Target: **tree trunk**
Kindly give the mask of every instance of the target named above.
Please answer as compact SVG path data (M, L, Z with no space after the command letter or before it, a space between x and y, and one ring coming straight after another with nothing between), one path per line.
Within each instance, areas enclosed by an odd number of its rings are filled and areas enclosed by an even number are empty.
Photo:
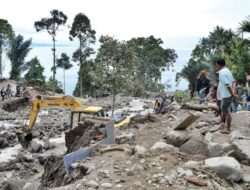
M55 77L56 71L55 64L56 60L55 51L56 51L55 46L55 39L53 36L53 50L52 48L53 54L53 96L55 93L55 86L56 88Z
M80 91L80 97L83 98L83 91L82 78L82 64L81 62L80 67L79 77Z
M113 93L112 106L112 113L111 117L113 118L115 105L115 98L116 92L115 85L115 81L113 81Z
M64 84L64 96L66 94L65 89L65 69L63 69L64 73L63 72Z
M83 98L83 91L82 76L82 69L83 65L82 61L83 63L82 54L82 38L79 38L80 44L80 67L79 78L80 92L80 97Z

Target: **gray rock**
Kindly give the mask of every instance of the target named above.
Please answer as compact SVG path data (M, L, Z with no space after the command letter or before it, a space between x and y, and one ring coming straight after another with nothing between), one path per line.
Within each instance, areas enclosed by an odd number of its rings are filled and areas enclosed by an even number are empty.
M191 137L191 135L189 131L185 130L174 130L170 132L163 137L166 141L166 143L173 145L177 147L179 147L189 140Z
M142 166L138 164L134 164L132 167L131 171L135 172L133 173L135 174L139 174L140 172L144 170L143 166Z
M194 126L199 129L201 128L209 125L208 123L204 121L201 121L199 122Z
M110 178L111 176L111 172L108 170L101 170L97 173L99 174L97 175L103 178Z
M212 133L213 133L219 130L221 126L220 125L216 125L212 127L211 127L209 131Z
M250 183L250 174L245 174L247 173L243 174L243 181L247 183Z
M100 187L107 188L112 188L112 184L110 183L104 183L100 185L102 186Z
M8 142L6 138L0 137L0 148L4 148L8 147Z
M222 156L224 152L223 148L220 144L214 143L209 143L208 148L208 155L210 158L214 157L218 157Z
M195 138L191 138L191 139L181 146L179 150L182 152L184 152L188 154L195 155L199 155L208 156L208 147L207 143L206 143L202 140Z
M242 179L241 167L238 161L231 157L226 157L218 157L207 159L205 161L205 165L215 170L218 175L222 178L235 181L236 182L237 182Z
M144 157L147 151L148 150L144 147L140 145L136 145L134 148L135 155L137 155L141 157Z
M99 185L96 181L92 180L91 180L87 182L86 185L88 187L96 189L100 186Z
M23 187L22 190L38 190L39 189L40 183L38 182L33 182L31 183L30 182L26 183Z
M175 148L175 147L164 142L156 142L150 149L151 151L162 150L170 150Z
M135 137L133 133L124 133L121 135L117 136L115 140L117 144L118 143L119 144L123 144L131 142L135 140Z
M36 153L40 151L42 149L42 145L36 141L34 140L32 140L30 147L31 145L31 151Z
M246 162L250 163L250 140L247 140L243 139L241 140L236 140L232 142L232 148L234 149L236 158L240 160L241 161L248 161Z

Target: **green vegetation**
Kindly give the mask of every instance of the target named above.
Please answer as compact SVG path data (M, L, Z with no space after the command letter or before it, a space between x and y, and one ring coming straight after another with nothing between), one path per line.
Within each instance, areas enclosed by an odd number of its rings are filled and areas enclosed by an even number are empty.
M43 76L44 68L45 67L42 67L37 57L35 57L28 62L27 63L28 72L24 75L24 77L28 84L34 86L41 86L45 85L45 76Z
M17 36L12 38L10 42L10 47L8 50L7 55L11 63L10 79L17 80L19 80L22 72L26 70L27 70L27 64L25 63L25 59L30 51L31 49L30 47L31 43L31 39L30 39L26 41L24 40L23 36L19 35Z
M74 38L78 38L79 42L79 47L73 54L73 61L78 62L79 62L79 66L80 66L78 74L78 82L80 86L80 97L83 97L84 92L83 89L83 82L84 84L83 75L86 73L83 73L84 69L84 65L89 57L93 54L94 54L94 49L90 45L95 43L95 31L91 29L91 24L89 18L85 15L81 13L80 13L75 16L69 35L70 33L70 40L73 40Z
M0 20L0 79L2 79L3 67L2 60L3 48L7 46L8 46L8 41L10 41L13 35L13 32L12 27L8 22L7 20L1 19Z
M198 75L200 71L204 69L209 71L209 76L212 81L213 82L217 83L218 79L217 79L215 67L214 63L214 59L218 57L225 58L227 65L232 72L234 77L239 83L244 84L246 83L246 74L250 74L250 57L249 48L250 43L246 40L242 39L239 34L229 29L228 30L218 26L211 32L210 32L209 36L201 39L192 52L191 58L181 72L177 73L176 78L177 83L181 78L185 78L189 83L189 88L192 92L195 88L195 83ZM240 32L249 32L250 27L249 20L240 23Z
M66 70L70 69L73 65L70 63L70 59L68 55L66 53L62 53L61 56L61 58L57 59L57 63L56 67L64 69L63 70L64 86L64 94L65 92L65 70Z

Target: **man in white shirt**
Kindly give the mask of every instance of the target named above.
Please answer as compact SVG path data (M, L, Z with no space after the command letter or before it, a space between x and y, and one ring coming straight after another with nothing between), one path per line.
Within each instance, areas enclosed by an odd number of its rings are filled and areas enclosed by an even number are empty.
M225 121L226 118L227 127L225 131L222 131L222 133L229 134L231 130L231 121L232 119L230 111L232 101L232 97L237 97L237 95L233 93L232 84L234 80L234 79L231 72L230 71L225 65L226 65L226 63L224 59L217 59L216 62L216 66L219 71L219 84L218 88L220 95L221 101L222 99L221 106L221 112L222 110L221 120L224 121Z

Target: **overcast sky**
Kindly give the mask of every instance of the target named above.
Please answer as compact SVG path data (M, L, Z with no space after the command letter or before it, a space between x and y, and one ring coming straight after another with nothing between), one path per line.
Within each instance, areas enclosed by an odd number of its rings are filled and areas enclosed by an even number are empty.
M174 48L177 52L179 57L176 71L180 70L188 60L192 50L200 38L207 36L210 31L217 25L222 26L225 28L237 29L239 22L246 18L250 13L249 9L250 5L250 0L70 0L43 0L39 1L33 0L0 0L0 18L8 20L13 27L16 34L20 34L28 38L32 37L32 42L38 44L51 44L51 37L45 32L36 32L34 26L34 22L40 20L41 18L50 16L49 12L53 9L57 9L64 12L68 17L67 25L71 25L75 15L81 12L87 15L91 21L92 27L97 33L97 37L104 34L112 35L121 40L127 40L133 37L147 36L152 35L163 39L165 47ZM59 32L57 37L57 44L70 45L74 46L74 43L68 41L68 29L67 28ZM33 56L39 51L38 47L34 47L31 54ZM50 54L46 59L51 59L51 66L53 61ZM49 66L45 71L49 74ZM162 78L167 78L167 72ZM43 64L42 60L45 59L38 56Z

